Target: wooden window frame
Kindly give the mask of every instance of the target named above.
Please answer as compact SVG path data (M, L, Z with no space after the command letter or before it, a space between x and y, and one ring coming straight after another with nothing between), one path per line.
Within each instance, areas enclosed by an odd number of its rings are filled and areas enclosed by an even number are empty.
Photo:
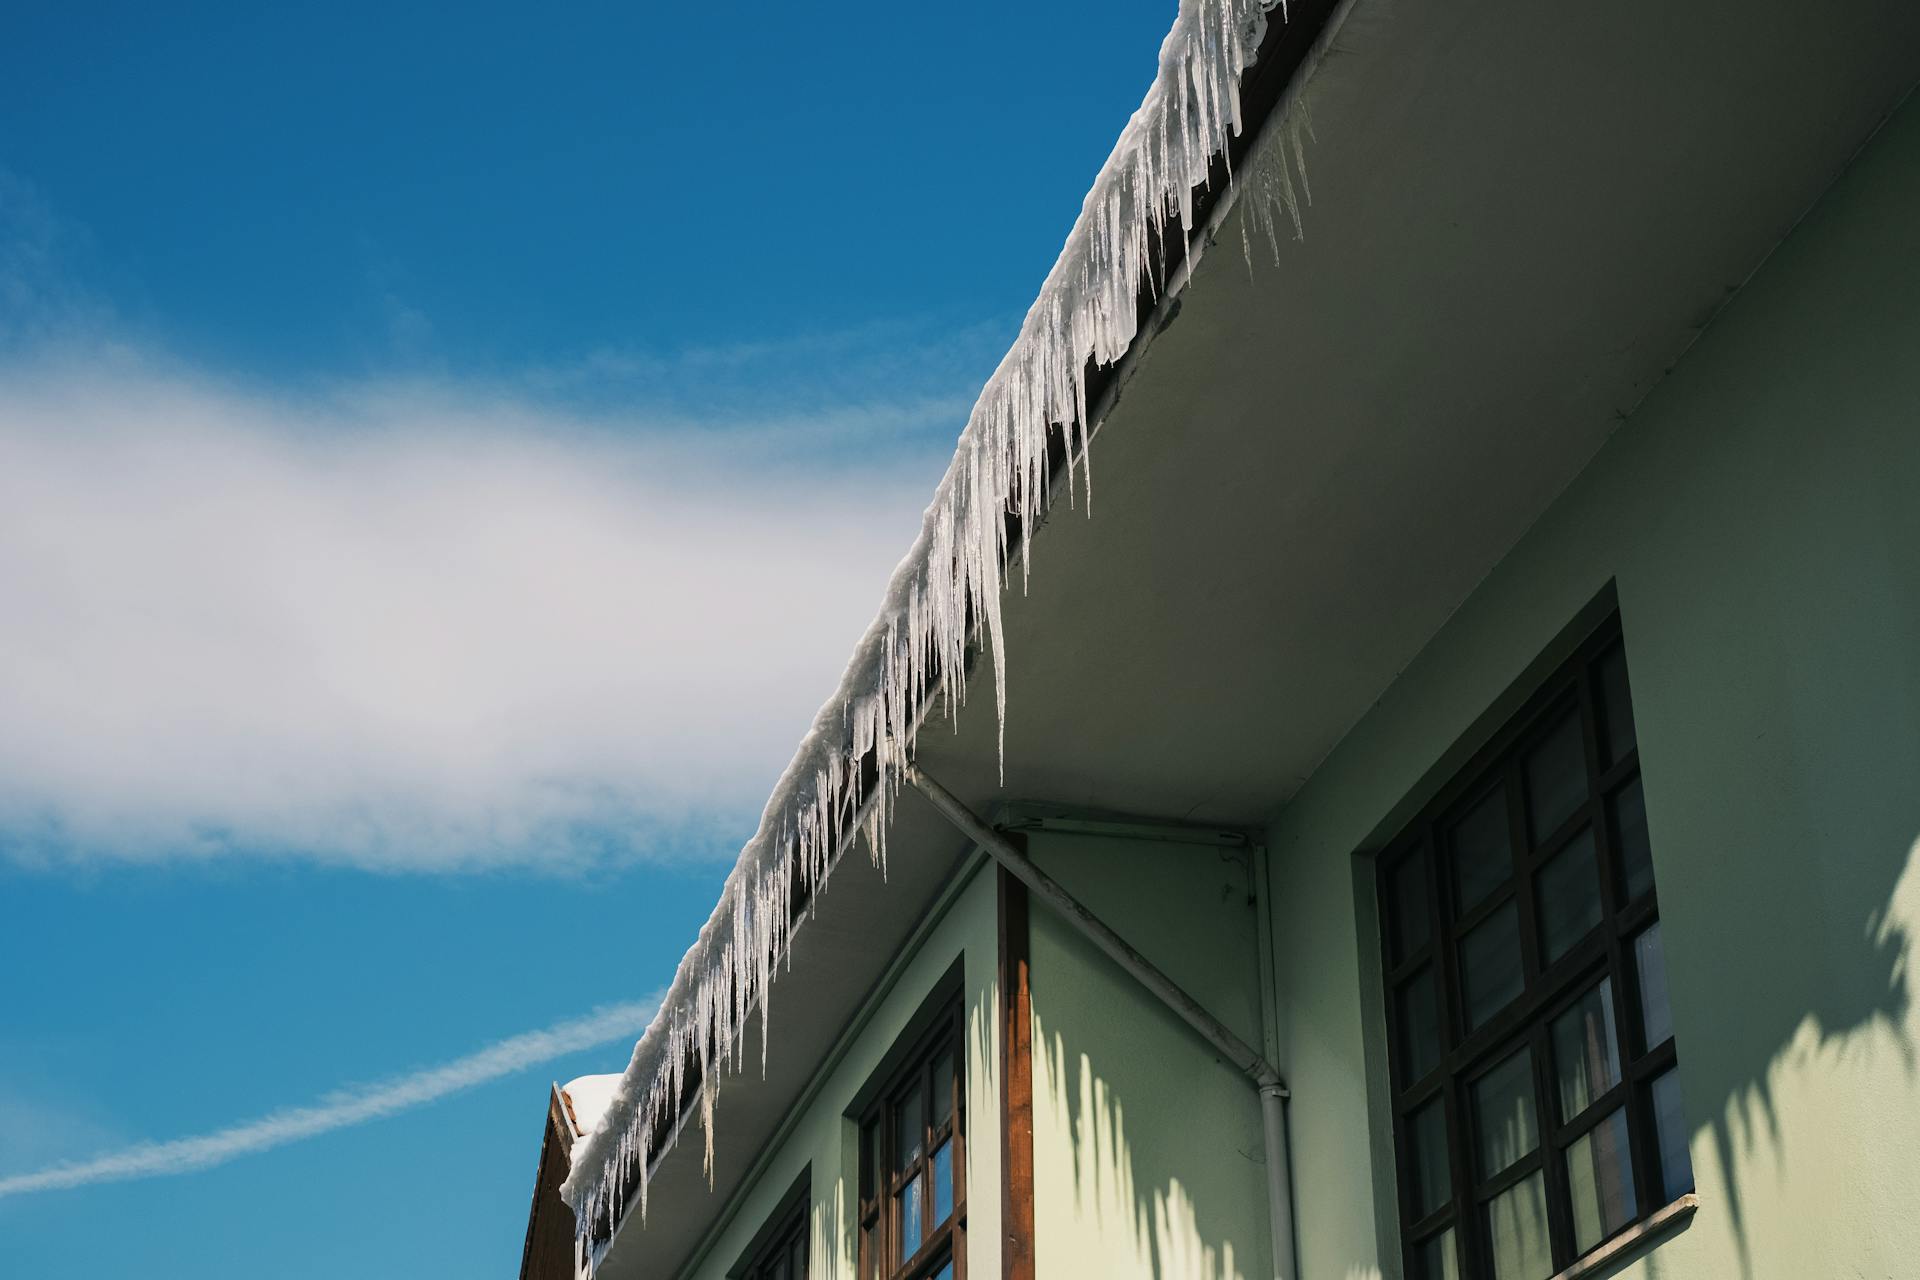
M957 1000L933 1021L861 1116L859 1127L859 1276L864 1280L918 1280L935 1275L951 1256L954 1280L964 1280L966 1269L965 1033L963 1008ZM920 1089L922 1138L919 1157L903 1170L892 1168L899 1138L895 1113L916 1088ZM899 1193L917 1176L923 1235L915 1254L890 1267L900 1235ZM935 1151L946 1141L952 1144L953 1207L946 1220L934 1225L932 1164ZM939 1124L933 1121L935 1067L947 1055L953 1064L950 1107Z
M1673 1035L1656 1045L1644 1045L1634 941L1660 918L1655 885L1628 900L1613 802L1641 777L1637 740L1610 763L1599 670L1618 653L1626 683L1624 641L1617 612L1599 625L1386 849L1376 866L1400 1230L1405 1273L1412 1280L1422 1277L1418 1249L1450 1228L1462 1277L1491 1277L1493 1264L1483 1214L1492 1197L1540 1172L1544 1178L1553 1276L1645 1221L1692 1187L1663 1188L1650 1086L1678 1063ZM1576 1249L1564 1153L1624 1105L1636 1212L1583 1252ZM1567 1121L1559 1116L1551 1034L1554 1019L1588 995L1603 978L1610 979L1621 1079ZM1473 1145L1470 1085L1523 1047L1531 1054L1537 1141L1532 1152L1492 1176L1480 1177ZM1537 905L1538 872L1591 829L1600 884L1600 921L1550 963L1544 955ZM1511 902L1518 906L1523 992L1475 1028L1467 1028L1460 958L1460 941ZM1578 710L1586 770L1587 798L1554 830L1536 842L1529 831L1524 763L1528 752L1563 724L1568 710ZM1452 867L1442 839L1454 822L1500 790L1505 792L1512 868L1503 884L1463 911L1457 908ZM1437 1098L1443 1102L1450 1193L1434 1210L1417 1218L1411 1118ZM1437 1059L1420 1078L1410 1081L1402 1035L1402 995L1425 970L1433 974L1440 1040ZM1397 957L1396 873L1406 862L1426 859L1426 941Z

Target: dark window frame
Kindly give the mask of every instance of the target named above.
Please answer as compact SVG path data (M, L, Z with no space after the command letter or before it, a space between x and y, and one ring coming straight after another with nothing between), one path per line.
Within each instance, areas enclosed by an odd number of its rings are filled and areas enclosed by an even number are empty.
M900 1066L893 1070L861 1115L856 1134L859 1145L858 1274L863 1280L920 1280L937 1274L951 1257L954 1280L963 1280L966 1274L965 1011L957 998L920 1035ZM922 1097L920 1155L903 1168L893 1168L899 1146L898 1109L917 1089ZM900 1193L916 1176L922 1226L921 1243L911 1256L893 1265L901 1230ZM951 1142L952 1209L945 1220L933 1223L933 1153ZM936 1121L934 1084L941 1059L951 1061L950 1109Z
M761 1239L754 1244L749 1259L730 1274L730 1280L807 1280L810 1267L810 1237L809 1206L803 1193L796 1203L785 1204L770 1220L769 1227L763 1230Z
M1637 734L1608 760L1609 723L1601 684L1603 664L1616 663L1630 724L1631 701L1618 613L1601 622L1389 845L1376 864L1400 1231L1407 1276L1423 1276L1419 1249L1451 1229L1461 1276L1493 1275L1485 1211L1493 1197L1541 1172L1544 1181L1553 1275L1692 1189L1663 1186L1650 1086L1678 1062L1672 1033L1657 1045L1644 1045L1634 941L1659 921L1659 903L1649 871L1645 889L1629 898L1614 804L1640 780ZM1625 1106L1635 1211L1584 1249L1577 1248L1565 1159L1569 1146ZM1552 1040L1553 1020L1596 989L1609 978L1620 1079L1567 1120L1559 1115ZM1470 1086L1523 1047L1531 1053L1536 1139L1533 1151L1493 1175L1480 1176L1473 1144ZM1591 830L1600 888L1600 919L1554 959L1546 958L1538 914L1539 872ZM1467 934L1514 903L1519 924L1522 992L1476 1027L1468 1027L1460 950ZM1565 724L1569 711L1578 714L1588 793L1579 806L1536 841L1530 829L1525 764L1529 752ZM1472 904L1459 904L1447 836L1455 823L1497 792L1504 795L1511 866L1505 881ZM1447 1141L1448 1194L1430 1212L1416 1216L1419 1169L1413 1153L1412 1119L1436 1099L1441 1102ZM1416 1079L1408 1080L1409 1056L1403 1035L1404 994L1430 973L1440 1033L1436 1058ZM1426 915L1423 940L1396 955L1403 931L1396 904L1397 874L1415 860L1424 860Z

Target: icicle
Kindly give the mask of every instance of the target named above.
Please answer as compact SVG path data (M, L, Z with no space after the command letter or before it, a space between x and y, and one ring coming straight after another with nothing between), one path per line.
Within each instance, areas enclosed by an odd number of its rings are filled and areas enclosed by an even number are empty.
M1017 556L1022 590L1028 583L1035 530L1051 505L1048 440L1057 426L1065 436L1067 501L1076 507L1074 467L1092 511L1091 412L1085 369L1120 360L1137 337L1139 291L1157 302L1168 288L1166 241L1195 231L1194 191L1212 182L1211 163L1244 128L1239 87L1277 0L1184 0L1161 48L1158 78L1116 143L1012 346L981 393L925 516L920 537L895 573L884 605L767 804L758 829L741 854L715 912L681 962L662 1008L636 1046L621 1085L595 1132L583 1139L562 1192L580 1224L575 1257L589 1273L596 1264L596 1239L617 1227L634 1192L645 1220L655 1132L675 1132L692 1065L700 1070L698 1106L710 1184L720 1072L740 1070L748 1019L758 1010L763 1078L769 1053L771 990L783 963L791 964L795 904L805 900L809 918L845 847L864 839L871 863L887 876L887 832L922 719L937 712L955 723L968 695L964 674L973 645L988 650L1004 780L1007 667L1002 601ZM1243 254L1251 265L1250 224L1277 248L1282 217L1301 235L1301 195L1310 200L1303 154L1313 128L1302 96L1294 91L1262 143L1229 177L1242 201Z

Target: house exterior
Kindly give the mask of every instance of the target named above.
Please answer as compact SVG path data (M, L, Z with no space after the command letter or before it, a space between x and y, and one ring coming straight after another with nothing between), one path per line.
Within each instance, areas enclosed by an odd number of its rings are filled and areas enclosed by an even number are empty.
M1223 180L1153 214L1147 287L1098 230L1062 263L1109 262L1136 303L1120 336L1096 324L1067 387L1084 418L1042 414L1037 443L970 424L955 475L1005 445L1028 460L936 497L908 625L884 611L870 652L912 660L849 670L598 1123L573 1133L554 1102L522 1277L1062 1277L1891 1277L1920 1273L1920 1021L1910 986L1920 928L1920 104L1920 9L1882 0L1433 5L1300 3L1264 19L1242 4L1187 6L1138 125L1188 111L1179 44L1201 28L1243 36L1201 51L1239 100L1239 128L1194 127ZM1132 125L1088 203L1186 169L1140 160ZM1010 528L995 566L969 554L967 494Z

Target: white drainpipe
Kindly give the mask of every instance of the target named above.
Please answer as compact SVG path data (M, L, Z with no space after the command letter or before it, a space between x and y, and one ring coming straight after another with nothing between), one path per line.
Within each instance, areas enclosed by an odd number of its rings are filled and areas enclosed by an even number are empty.
M1207 1041L1209 1045L1250 1079L1258 1091L1262 1112L1272 1243L1274 1280L1296 1280L1286 1109L1289 1089L1273 1064L1228 1028L1020 851L914 763L905 769L905 779L951 823L1030 890L1055 906L1078 930ZM1259 925L1263 957L1263 1002L1271 997L1268 957L1271 947L1263 914Z

